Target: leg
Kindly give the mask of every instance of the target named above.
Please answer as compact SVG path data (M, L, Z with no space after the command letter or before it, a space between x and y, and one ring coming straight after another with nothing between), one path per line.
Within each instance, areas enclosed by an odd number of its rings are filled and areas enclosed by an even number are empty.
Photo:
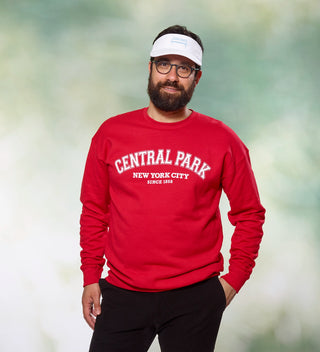
M222 287L217 277L215 277L203 282L170 292L165 293L163 301L166 307L162 309L166 312L166 319L160 327L158 332L161 351L166 352L213 352L222 316L226 303L225 295Z
M95 328L92 339L90 348L90 352L146 352L150 346L155 336L155 329L152 327L150 318L152 314L151 310L153 306L151 296L144 293L124 290L111 285L104 280L99 280L103 298L101 307L102 311L100 316L97 317Z

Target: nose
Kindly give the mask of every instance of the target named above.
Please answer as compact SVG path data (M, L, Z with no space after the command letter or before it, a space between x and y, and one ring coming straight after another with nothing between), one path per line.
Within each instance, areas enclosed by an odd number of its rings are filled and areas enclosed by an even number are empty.
M172 81L177 81L179 80L179 76L177 74L177 65L172 65L171 69L167 75L168 79Z

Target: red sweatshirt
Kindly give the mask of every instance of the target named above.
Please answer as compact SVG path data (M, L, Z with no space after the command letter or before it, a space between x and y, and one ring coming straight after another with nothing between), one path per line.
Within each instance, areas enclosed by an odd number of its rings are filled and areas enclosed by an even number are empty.
M95 283L100 279L106 257L109 268L107 282L122 288L139 291L160 291L173 289L192 284L219 274L223 269L223 258L221 252L223 237L219 208L219 201L223 188L230 202L229 220L236 227L232 239L229 272L223 278L238 291L249 277L254 266L260 244L265 210L261 205L247 149L234 132L221 122L210 117L194 112L184 121L173 123L161 123L150 118L146 108L111 118L104 122L93 138L87 160L82 184L81 199L83 207L80 223L82 269L84 276L84 285Z

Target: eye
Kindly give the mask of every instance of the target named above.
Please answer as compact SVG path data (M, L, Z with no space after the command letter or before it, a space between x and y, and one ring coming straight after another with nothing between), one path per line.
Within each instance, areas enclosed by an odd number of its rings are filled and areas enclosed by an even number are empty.
M185 65L180 65L179 68L180 71L183 72L189 72L190 71L190 67Z
M158 67L164 68L168 68L170 65L168 62L164 61L159 61L157 64Z

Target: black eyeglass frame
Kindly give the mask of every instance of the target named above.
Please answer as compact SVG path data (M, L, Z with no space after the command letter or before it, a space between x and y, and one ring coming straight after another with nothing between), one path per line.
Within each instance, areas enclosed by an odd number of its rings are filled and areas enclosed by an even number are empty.
M199 71L202 69L200 68L196 68L189 66L191 65L186 64L180 65L176 64L172 64L168 61L164 60L157 60L153 59L149 61L152 63L155 63L156 69L158 73L165 75L171 72L172 67L175 66L176 68L176 74L181 78L189 78L193 72L194 71ZM157 64L163 62L164 62L170 65L170 69L165 73L159 71L158 68ZM183 67L186 66L191 70L189 75L187 76L183 76L179 75L178 71L179 67Z

